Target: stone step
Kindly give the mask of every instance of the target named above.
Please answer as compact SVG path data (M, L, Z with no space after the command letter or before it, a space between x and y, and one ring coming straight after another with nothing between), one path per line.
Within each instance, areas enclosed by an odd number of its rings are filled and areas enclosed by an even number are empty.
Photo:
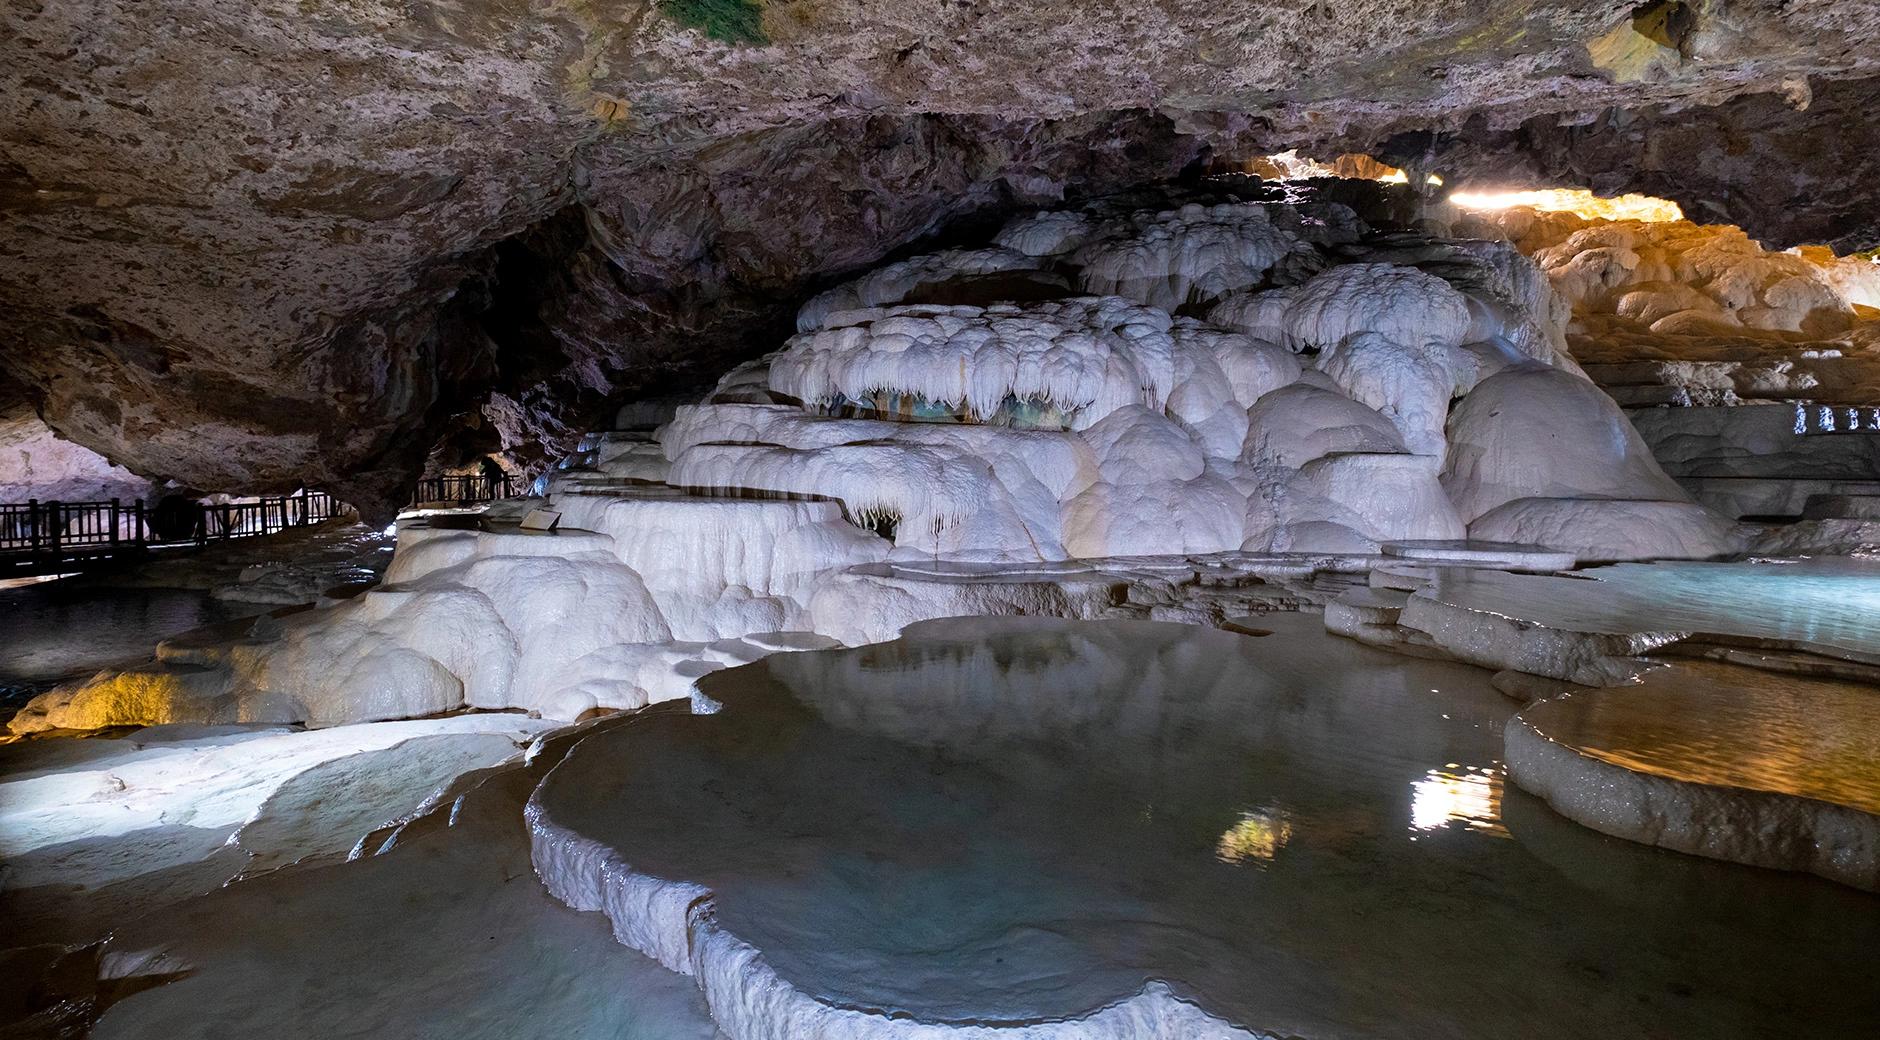
M1396 625L1409 596L1409 592L1401 590L1361 587L1346 591L1325 606L1327 629L1337 632L1359 625Z

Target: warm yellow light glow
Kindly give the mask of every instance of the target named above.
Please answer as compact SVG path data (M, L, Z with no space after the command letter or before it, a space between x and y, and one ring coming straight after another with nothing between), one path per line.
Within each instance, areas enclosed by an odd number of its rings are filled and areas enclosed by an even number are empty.
M1499 767L1465 767L1452 764L1441 769L1433 769L1423 778L1412 783L1411 823L1413 830L1426 831L1458 822L1470 829L1498 836L1509 835L1500 819L1503 777Z
M1223 833L1217 845L1216 856L1225 863L1235 864L1251 863L1258 865L1271 862L1280 848L1288 842L1292 834L1292 824L1283 812L1275 810L1255 810L1242 813L1240 821Z
M42 583L60 580L66 578L76 576L76 572L19 578L0 579L0 590L12 589Z
M1666 199L1634 194L1604 199L1582 189L1544 189L1538 190L1481 193L1459 192L1449 195L1449 201L1460 208L1468 210L1496 210L1519 207L1552 212L1571 212L1588 219L1658 222L1683 220L1682 211L1676 203Z
M1407 184L1409 180L1407 171L1392 168L1391 172L1375 179L1382 183ZM1427 184L1440 186L1443 182L1441 177L1430 173L1425 179Z
M1251 171L1267 179L1280 180L1291 180L1338 176L1332 167L1300 154L1295 149L1272 154L1250 162Z
M1348 153L1337 156L1328 163L1289 150L1261 157L1245 164L1248 171L1270 180L1297 180L1315 178L1340 178L1374 180L1383 183L1408 184L1408 175L1404 170L1386 165L1363 153ZM1425 178L1430 185L1442 185L1442 177L1432 174Z

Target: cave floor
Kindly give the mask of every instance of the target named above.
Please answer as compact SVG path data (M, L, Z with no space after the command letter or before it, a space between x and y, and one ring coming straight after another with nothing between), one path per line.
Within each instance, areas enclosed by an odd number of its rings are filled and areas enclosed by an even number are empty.
M782 655L704 680L732 715L691 717L676 703L561 728L503 713L306 731L222 728L95 741L36 740L6 748L5 781L151 782L135 763L163 754L175 792L224 786L224 803L261 779L279 786L233 833L162 834L184 871L165 889L99 889L3 958L11 966L0 1009L26 1035L171 1038L196 1036L677 1037L751 1034L689 980L616 940L607 916L570 910L540 881L524 810L533 792L587 788L574 818L604 829L658 876L722 886L718 924L757 945L786 980L837 1008L893 1008L929 1022L1073 1016L1159 981L1231 1020L1302 1037L1457 1035L1581 1036L1594 1020L1606 1036L1763 1036L1798 1028L1845 1036L1880 1012L1854 973L1875 934L1872 896L1805 876L1714 862L1606 837L1571 822L1505 781L1500 732L1516 709L1479 668L1393 656L1330 636L1314 614L1247 618L1261 637L1147 622L969 621L950 640L922 634L858 650ZM879 774L815 796L788 772L737 778L782 762L814 763L802 783L841 780L841 756L807 754L813 728L762 712L732 772L683 743L647 748L658 727L711 727L741 711L768 674L815 692L818 709ZM866 847L870 836L909 839L931 824L955 833L914 838L916 862L1004 865L1015 884L916 870L894 881L910 850ZM1036 848L1036 834L1081 851L1071 872L979 853ZM310 767L249 774L280 755L230 752L343 741ZM1122 789L1105 770L1148 784L1122 816L1078 791ZM970 821L953 801L985 768L1004 775ZM966 961L981 948L1057 964L1014 973ZM1212 893L1193 908L1212 924L1182 933L1168 893ZM741 861L709 866L715 838L753 825ZM868 827L827 827L848 801L890 800L854 815ZM1004 938L949 946L941 933L983 926ZM1120 891L1135 914L1093 913ZM1762 674L1704 662L1701 677ZM912 788L933 780L954 791L939 801ZM1067 736L1094 761L1049 750ZM834 855L815 836L861 844ZM628 747L632 770L603 760ZM615 934L634 934L613 906Z
M100 1039L262 1035L313 1040L354 1036L485 1038L610 1036L631 1040L680 1040L718 1035L693 983L613 941L603 919L569 910L545 893L531 869L521 811L537 774L519 766L490 777L380 856L245 881L155 913L115 933L107 949L121 952L137 973L177 974L176 980L134 994L103 1011L91 1035Z

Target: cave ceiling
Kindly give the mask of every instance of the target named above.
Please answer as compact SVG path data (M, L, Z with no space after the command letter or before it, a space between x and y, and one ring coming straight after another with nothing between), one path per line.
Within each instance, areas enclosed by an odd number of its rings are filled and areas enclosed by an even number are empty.
M1668 195L1700 219L1734 221L1771 244L1876 245L1880 77L1880 3L1825 2L1452 4L1399 0L1282 3L903 0L485 2L20 0L6 6L0 41L0 368L56 431L131 468L210 492L326 486L378 515L397 503L438 437L466 422L536 458L564 449L610 400L696 381L775 345L802 294L881 257L1012 211L1172 176L1199 159L1303 148L1365 151L1468 184L1574 184Z

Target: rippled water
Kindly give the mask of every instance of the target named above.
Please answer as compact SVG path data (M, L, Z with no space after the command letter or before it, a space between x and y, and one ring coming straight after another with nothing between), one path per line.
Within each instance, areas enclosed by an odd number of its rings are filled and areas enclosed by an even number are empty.
M1749 685L1739 669L1726 680L1724 668L1689 664L1670 674L1651 674L1644 685L1578 692L1535 704L1522 714L1540 733L1595 757L1623 766L1694 782L1792 794L1845 804L1880 813L1880 690L1757 673Z
M706 680L720 714L651 716L586 740L543 786L543 805L557 823L606 842L640 871L712 886L721 923L760 949L785 979L828 1002L946 1021L1024 1020L1074 1015L1128 996L1156 978L1223 1018L1278 1034L1311 1037L1734 1037L1869 1035L1880 1009L1869 966L1880 931L1880 900L1815 880L1702 860L1598 836L1502 783L1500 731L1514 706L1488 689L1482 671L1388 655L1326 637L1314 617L1277 617L1264 639L1171 625L979 619L926 624L896 642L845 651L783 655Z
M203 591L177 589L82 587L65 580L0 589L0 719L10 715L25 701L64 680L81 677L114 662L147 657L161 639L204 625L262 613L268 606L220 601Z

